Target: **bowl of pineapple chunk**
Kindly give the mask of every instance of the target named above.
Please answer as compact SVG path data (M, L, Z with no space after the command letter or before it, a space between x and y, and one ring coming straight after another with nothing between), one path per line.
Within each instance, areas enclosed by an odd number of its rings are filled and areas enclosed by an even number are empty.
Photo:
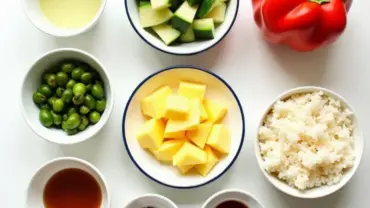
M193 188L205 185L219 178L230 168L237 158L243 144L245 129L244 115L239 99L231 87L220 77L212 72L191 66L174 66L155 73L143 80L133 92L126 106L123 117L122 127L123 139L128 153L132 161L140 171L151 179L163 185L175 188Z

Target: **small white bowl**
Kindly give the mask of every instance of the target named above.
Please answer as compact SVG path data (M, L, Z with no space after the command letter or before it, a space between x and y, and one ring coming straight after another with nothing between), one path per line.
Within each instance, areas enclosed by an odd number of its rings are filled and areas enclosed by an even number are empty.
M229 190L224 190L216 193L209 198L203 205L202 208L214 208L216 207L223 202L233 200L238 201L248 206L248 208L263 208L262 204L251 194L247 192L241 190L233 189L227 189Z
M95 26L98 22L105 8L107 0L101 0L101 5L94 18L86 25L82 27L78 28L63 28L56 26L51 22L47 18L43 13L40 7L40 0L22 0L23 9L27 17L32 24L37 28L47 34L57 37L69 37L78 35L88 31Z
M75 168L80 169L88 173L95 178L99 185L102 193L102 202L100 208L110 208L110 196L108 187L105 179L101 172L94 166L86 161L77 158L69 157L60 157L62 158L57 158L50 161L41 166L34 174L31 179L27 189L26 208L37 208L44 207L43 198L44 189L48 181L53 175L62 170L71 168Z
M303 86L305 87L300 87L287 91L280 95L269 106L266 110L258 124L257 134L255 142L255 154L261 170L264 175L268 180L272 184L278 189L283 192L289 195L299 198L318 198L326 196L333 193L337 191L349 182L349 181L355 173L360 163L362 157L364 144L362 132L360 130L354 109L350 105L344 98L332 91L324 88L311 86ZM353 132L354 140L354 149L356 158L353 167L346 171L342 177L339 183L332 185L326 185L302 191L299 190L290 186L285 182L270 174L264 169L263 164L263 160L260 154L259 147L258 133L258 129L263 125L264 120L266 116L270 111L275 103L280 100L284 100L294 94L316 92L314 91L321 91L325 94L338 100L341 101L342 105L350 109L354 113L353 120L355 128Z
M178 55L192 55L200 53L209 49L218 44L228 33L231 29L236 19L239 7L239 0L234 0L228 1L227 11L226 12L225 21L217 27L215 31L215 35L214 39L208 40L197 41L190 43L184 43L179 45L175 45L169 46L165 45L160 38L141 27L140 22L138 6L138 0L125 0L126 12L131 25L137 34L148 44L154 48L161 51L169 54Z
M145 208L149 207L158 208L178 208L178 206L173 202L169 199L163 196L154 194L147 194L142 196L141 196L132 200L129 204L124 207L127 208Z
M108 73L104 66L93 56L81 50L68 48L54 50L47 53L42 56L31 66L24 79L21 94L21 108L25 119L34 132L38 134L41 137L51 142L59 144L75 144L89 139L101 130L108 120L113 109L114 98L113 91ZM104 84L104 88L107 102L105 111L101 116L100 120L96 125L91 125L83 131L73 135L67 135L63 130L51 128L47 128L42 125L39 120L39 113L40 109L33 103L32 94L37 90L41 83L43 73L52 65L66 59L74 59L82 61L88 64L99 73Z
M244 116L241 104L235 93L229 85L221 78L212 72L190 66L174 66L155 73L146 78L139 84L132 94L127 103L123 117L122 128L123 138L128 154L133 162L141 172L151 179L165 186L182 189L199 187L209 183L221 177L232 165L237 158L242 147L245 129ZM145 121L141 113L140 106L140 101L154 90L163 85L169 85L171 88L176 89L181 80L191 81L207 85L207 89L206 98L214 99L228 106L228 113L223 122L231 130L231 146L229 155L221 159L211 172L205 177L193 174L185 175L180 174L176 168L170 165L160 163L153 156L143 149L142 149L137 141L136 136Z

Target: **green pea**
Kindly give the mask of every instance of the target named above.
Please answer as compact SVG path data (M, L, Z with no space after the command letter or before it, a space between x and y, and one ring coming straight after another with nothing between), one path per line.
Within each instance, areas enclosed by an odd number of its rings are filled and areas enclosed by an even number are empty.
M76 80L80 80L81 76L84 72L84 69L82 67L78 67L72 70L72 72L71 77L72 75L72 79Z
M58 97L62 97L64 90L63 88L59 87L56 89L56 96Z
M62 96L61 97L64 102L68 104L69 103L70 103L73 97L73 93L71 89L65 89L63 92Z
M67 129L73 129L77 128L80 124L80 115L76 113L74 113L70 115L66 121L67 127Z
M48 127L50 127L53 123L53 117L50 111L46 109L41 109L39 113L39 119L43 126Z
M82 83L78 83L74 85L73 90L73 94L75 95L80 94L84 95L86 92L86 86Z
M64 87L68 82L68 76L66 72L58 72L56 75L56 81L58 86L62 86Z
M52 74L50 74L47 78L46 82L49 87L54 88L56 87L56 75Z
M86 106L91 110L95 109L96 105L96 102L94 97L89 94L88 93L85 97L84 104Z
M39 92L34 92L33 95L33 101L37 104L43 104L46 100L47 99L45 95L44 95Z
M79 105L83 104L84 100L84 95L80 94L75 95L72 99L72 101L75 105Z
M68 114L63 114L62 118L64 122L65 121L68 119Z
M55 112L60 112L62 111L64 107L64 103L62 99L56 99L53 104L52 107Z
M80 112L81 114L85 114L89 113L90 109L87 107L83 105L80 107Z
M98 85L104 86L103 82L100 80L95 80L95 84L100 84Z
M76 83L76 81L71 79L67 82L66 87L68 89L73 89L73 88Z
M92 78L92 74L89 72L84 72L81 76L80 80L81 78L81 80L84 84L88 84L91 80Z
M47 85L44 84L40 86L38 90L38 92L39 92L45 96L48 97L52 96L53 93L51 88Z
M81 117L81 121L79 127L78 125L78 130L81 131L85 130L89 123L89 122L88 118L84 115L82 116Z
M74 68L75 68L74 64L70 63L66 63L62 64L62 68L61 66L63 72L67 73L71 73Z
M100 100L96 101L96 111L100 112L100 113L104 112L104 111L106 107L106 100L104 99L102 100Z
M67 116L69 116L73 114L73 113L77 113L78 112L76 107L73 107L69 108L67 112Z
M90 83L86 85L86 92L91 92L92 86L92 84Z
M53 111L51 111L51 112L53 119L53 123L58 126L61 124L62 120L62 116L61 115L56 113Z
M73 135L77 133L78 132L77 128L75 129L67 129L65 132L69 135Z
M104 98L104 91L102 87L102 85L98 84L94 84L92 87L91 93L96 99L100 99L99 100Z
M49 104L45 103L43 105L42 103L39 107L40 109L44 109L51 110L51 108Z
M91 112L89 115L89 119L92 124L96 124L100 119L100 117L101 117L99 113L95 111Z
M47 81L48 77L52 74L50 73L44 73L43 78L44 82L47 83Z
M54 96L50 97L48 100L48 104L51 106L53 106L53 104L57 98Z

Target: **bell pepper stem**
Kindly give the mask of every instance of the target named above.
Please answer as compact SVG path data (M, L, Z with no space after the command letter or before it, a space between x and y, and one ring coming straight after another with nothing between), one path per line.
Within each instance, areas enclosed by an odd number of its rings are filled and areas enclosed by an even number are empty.
M331 1L329 0L310 0L308 1L312 2L322 5L320 4L328 3Z

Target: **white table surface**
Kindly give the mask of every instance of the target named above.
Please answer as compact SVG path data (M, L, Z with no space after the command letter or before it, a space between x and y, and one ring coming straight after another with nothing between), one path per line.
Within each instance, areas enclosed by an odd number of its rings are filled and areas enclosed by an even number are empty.
M112 195L111 208L122 208L132 198L145 193L157 193L165 195L183 207L198 207L212 194L225 188L238 188L254 193L267 208L361 208L370 207L369 193L370 181L365 177L370 175L370 166L368 161L370 146L366 141L363 159L357 173L347 186L337 193L317 200L302 200L293 198L281 193L271 186L261 173L255 159L252 141L255 137L257 121L267 104L280 93L291 88L303 85L318 85L332 89L348 99L355 109L366 138L370 131L368 126L370 111L370 12L370 1L358 0L354 3L348 19L348 27L344 35L332 46L312 53L300 54L280 47L270 46L261 39L253 20L250 0L241 0L239 15L231 32L218 46L197 56L187 57L177 57L156 51L141 40L130 26L125 13L124 0L108 0L107 6L99 25L86 34L68 39L59 39L44 34L35 28L26 18L22 10L20 0L2 0L3 4L0 8L0 55L1 59L0 70L1 74L0 89L2 97L0 104L0 195L1 207L8 208L25 207L25 190L32 174L43 163L51 159L62 156L72 156L84 159L96 165L106 177ZM191 190L176 190L159 185L144 176L131 162L124 148L121 133L121 123L124 108L130 94L139 82L152 73L160 69L175 64L192 64L210 69L228 81L239 96L246 116L246 139L242 152L233 167L222 178L207 186ZM30 66L39 56L48 51L59 47L75 47L88 51L96 56L107 66L115 86L115 108L105 128L94 138L84 143L73 146L59 146L45 141L32 132L22 117L19 105L21 81Z

